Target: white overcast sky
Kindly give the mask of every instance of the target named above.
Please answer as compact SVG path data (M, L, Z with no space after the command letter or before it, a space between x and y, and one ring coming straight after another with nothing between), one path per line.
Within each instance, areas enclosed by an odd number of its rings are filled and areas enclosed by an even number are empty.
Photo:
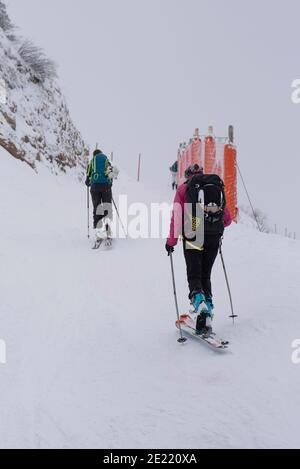
M178 142L190 139L196 126L204 133L210 123L214 125L217 136L226 134L228 124L235 124L240 164L256 206L262 208L282 229L286 226L300 235L298 175L300 167L300 106L291 103L291 82L300 76L300 0L250 0L41 0L7 0L9 13L23 35L32 39L46 51L59 65L60 82L67 97L74 120L85 138L92 146L98 141L105 152L114 151L119 164L134 176L138 152L143 153L143 177L148 180L152 178L164 183L168 177L168 168L175 159ZM240 200L244 202L244 195L240 189Z

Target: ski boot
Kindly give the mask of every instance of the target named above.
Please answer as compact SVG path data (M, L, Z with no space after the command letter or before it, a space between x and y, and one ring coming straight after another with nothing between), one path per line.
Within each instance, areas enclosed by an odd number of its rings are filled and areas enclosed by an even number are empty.
M112 239L113 238L107 237L105 241L105 247L107 248L111 248L112 246Z
M191 300L197 314L196 324L196 328L197 334L201 335L205 335L209 336L212 332L212 324L211 326L212 319L212 315L213 305L211 299L206 299L202 292L194 292L191 296Z
M194 313L202 314L200 313L204 312L202 313L208 313L208 309L206 304L206 300L205 297L203 293L198 291L199 292L195 291L190 295L191 301L192 306L194 307Z
M208 312L210 317L213 318L213 313L214 307L213 302L211 297L206 297L206 300L205 301Z
M111 248L112 246L112 235L111 222L110 220L106 220L105 229L106 227L106 234L105 245L107 248Z
M106 237L106 232L102 230L104 229L98 228L96 228L95 231L95 241L94 245L92 249L96 250L99 249L103 242L105 241Z
M106 230L105 230L102 228L96 228L95 231L95 237L96 241L103 240L107 239L106 238Z
M196 332L198 335L202 335L207 337L211 335L212 333L212 317L206 312L202 312L198 315L196 323Z

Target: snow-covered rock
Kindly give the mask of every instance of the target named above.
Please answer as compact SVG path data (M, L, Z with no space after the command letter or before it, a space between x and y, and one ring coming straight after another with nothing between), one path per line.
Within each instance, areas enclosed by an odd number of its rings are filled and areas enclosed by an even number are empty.
M0 105L0 144L13 156L28 163L33 169L38 170L37 162L42 162L55 173L71 168L76 168L79 177L81 177L87 164L88 150L79 132L73 124L66 102L62 94L56 79L52 78L43 80L36 72L22 57L20 53L21 40L12 35L11 32L5 31L0 27L0 78L5 86L5 91L2 84L2 97Z

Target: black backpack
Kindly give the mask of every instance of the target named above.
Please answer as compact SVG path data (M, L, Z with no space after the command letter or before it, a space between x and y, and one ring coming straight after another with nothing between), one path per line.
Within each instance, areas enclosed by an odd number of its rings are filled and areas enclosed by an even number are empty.
M222 235L224 231L224 212L226 205L226 201L224 185L223 181L218 175L214 174L206 175L200 174L195 176L187 182L187 202L192 203L195 208L197 203L200 203L204 211L204 234L217 234Z

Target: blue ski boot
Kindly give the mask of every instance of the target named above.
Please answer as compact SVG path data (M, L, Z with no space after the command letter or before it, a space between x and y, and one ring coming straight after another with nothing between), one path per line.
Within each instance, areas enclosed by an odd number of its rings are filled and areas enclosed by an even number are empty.
M211 298L206 299L202 293L197 293L192 297L192 301L196 311L198 312L196 323L196 328L197 334L202 335L209 336L212 332L213 307L214 308Z
M212 319L213 317L213 313L214 307L213 302L211 297L208 298L207 297L205 301L208 312L208 314Z
M203 293L198 291L199 292L193 292L191 295L191 304L193 305L195 312L196 313L200 314L202 312L207 313L208 311L208 309L206 305L206 301L205 297Z

